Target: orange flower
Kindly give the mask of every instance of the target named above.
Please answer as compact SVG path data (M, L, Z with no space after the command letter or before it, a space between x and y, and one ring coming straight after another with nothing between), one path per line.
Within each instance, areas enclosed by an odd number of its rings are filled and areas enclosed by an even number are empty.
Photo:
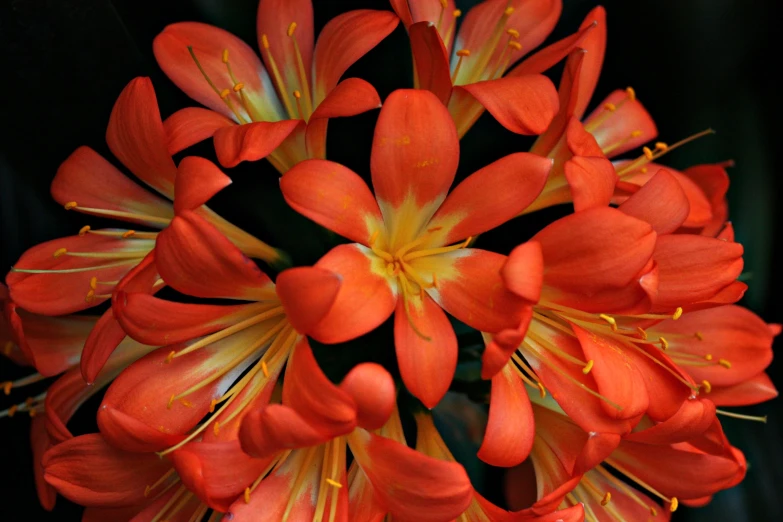
M282 173L303 159L325 157L327 118L355 115L379 107L380 101L374 88L363 80L352 78L337 83L347 69L393 31L399 20L390 12L367 10L350 11L335 18L326 25L314 46L312 0L259 0L257 23L258 40L266 68L253 50L240 39L221 29L201 23L187 22L172 24L156 37L153 48L158 63L171 80L192 98L212 109L189 108L178 111L165 122L169 133L168 149L172 154L213 135L217 155L222 165L232 167L243 161L253 161L266 157Z
M520 212L536 195L552 164L548 160L525 153L505 157L469 176L449 194L460 152L455 127L448 112L431 92L416 90L400 90L389 95L376 127L372 151L371 168L375 197L357 174L338 164L320 160L304 161L284 175L280 184L285 198L293 208L322 225L356 242L334 248L315 265L341 275L342 285L332 309L310 335L326 343L342 342L371 331L394 313L397 357L405 385L430 408L435 405L447 390L456 367L457 349L456 337L443 309L470 326L494 333L519 323L527 302L504 289L499 275L506 256L468 247L471 237L496 227Z
M540 45L552 31L562 11L562 0L487 0L472 8L455 34L457 20L462 14L452 0L391 0L391 4L408 29L413 54L415 87L430 90L447 106L455 121L459 138L463 136L486 108L504 127L522 134L539 134L544 132L558 109L557 95L551 81L540 74L564 58L593 29L593 25L583 26L578 33L545 48L512 69L503 77L507 70L531 50Z

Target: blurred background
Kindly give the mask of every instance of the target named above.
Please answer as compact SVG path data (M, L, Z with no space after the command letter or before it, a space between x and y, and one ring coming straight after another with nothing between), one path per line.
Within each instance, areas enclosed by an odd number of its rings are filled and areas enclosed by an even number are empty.
M745 276L750 287L742 303L770 322L783 322L781 271L783 264L783 217L780 144L783 140L780 88L774 72L781 63L776 23L781 19L778 1L716 0L607 0L609 41L607 55L594 100L596 104L613 89L631 85L657 122L661 139L670 143L710 127L718 132L665 156L665 163L674 167L733 160L729 203L738 242L745 246ZM134 76L151 76L164 117L182 107L194 105L158 70L151 51L152 38L167 24L191 19L221 26L256 46L255 28L256 0L3 0L0 4L0 120L3 129L0 152L0 272L5 272L25 249L43 241L77 232L87 218L66 212L49 197L49 185L59 164L79 145L88 145L110 158L103 136L111 108L119 92ZM733 443L744 451L751 467L744 483L717 496L709 506L698 510L679 509L674 521L783 521L779 497L783 476L783 408L778 400L743 412L770 416L767 424L724 418L725 429ZM210 206L249 231L290 251L298 263L314 262L320 250L293 240L292 228L281 229L277 224L308 225L284 206L278 192L276 172L264 161L230 170L235 183ZM29 417L22 415L0 421L0 466L5 478L0 500L0 520L77 520L82 510L60 497L52 514L41 510L35 495L28 439ZM409 51L405 31L401 27L346 74L370 80L384 99L393 89L411 86ZM532 142L506 132L486 114L464 138L460 172L463 176L504 155L526 149ZM375 112L330 123L328 155L366 175ZM355 8L390 9L385 0L314 0L317 32L334 15ZM572 33L598 1L565 0L563 15L549 42ZM95 431L94 411L100 400L92 399L72 421L74 434ZM561 209L526 217L523 226L531 234L568 209ZM17 377L25 373L4 359L0 360L0 381ZM778 386L783 386L783 362L777 360L768 371ZM17 395L0 398L0 410L24 398ZM193 149L199 155L211 155L209 144ZM463 12L478 1L456 0ZM551 75L558 83L560 70L555 67ZM495 488L491 480L477 489Z

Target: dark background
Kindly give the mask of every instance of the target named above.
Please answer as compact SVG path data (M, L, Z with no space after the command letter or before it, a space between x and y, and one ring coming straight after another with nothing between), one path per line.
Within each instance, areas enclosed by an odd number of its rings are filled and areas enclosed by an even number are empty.
M670 154L664 163L677 167L733 159L737 164L731 171L730 210L738 241L746 246L745 269L750 287L743 303L770 322L783 322L783 305L778 296L783 260L781 233L781 188L779 144L782 140L780 88L774 78L780 65L777 1L736 0L607 0L609 48L594 103L614 89L632 85L657 122L662 140L672 142L706 128L715 128L718 133ZM163 117L191 103L157 68L150 48L153 37L169 22L194 20L216 24L241 36L255 47L256 0L3 0L0 4L0 122L3 128L0 143L0 273L10 267L25 249L45 240L75 233L83 224L101 225L100 220L66 212L50 198L48 187L59 163L79 145L89 145L110 158L103 138L111 107L124 85L135 76L150 75L156 88ZM674 519L684 521L738 521L783 520L779 494L783 479L782 420L779 400L744 412L770 416L767 425L725 418L724 425L732 441L745 452L751 467L742 485L718 495L708 507L698 510L680 509ZM229 171L236 183L217 197L213 207L244 228L291 252L298 264L316 260L320 248L303 244L291 230L309 225L285 208L279 196L275 171L263 161ZM81 509L59 498L53 515L44 513L35 497L27 438L29 420L25 414L0 421L0 469L4 475L0 513L0 520L78 520ZM404 30L400 28L347 73L371 81L383 98L395 88L410 86L410 58ZM460 176L509 153L526 149L531 142L506 132L486 115L464 138ZM367 174L372 127L377 111L360 117L330 123L329 157ZM338 13L360 7L390 9L384 0L315 0L316 30ZM565 0L564 13L550 41L573 32L596 0ZM75 433L94 431L94 399L76 416L72 424ZM560 211L552 211L525 218L523 228L534 232ZM0 364L0 381L25 373L4 360ZM776 360L769 371L778 386L783 385L783 364ZM0 409L26 398L22 390L0 403ZM195 154L210 155L209 144L195 148ZM456 1L464 10L477 0Z

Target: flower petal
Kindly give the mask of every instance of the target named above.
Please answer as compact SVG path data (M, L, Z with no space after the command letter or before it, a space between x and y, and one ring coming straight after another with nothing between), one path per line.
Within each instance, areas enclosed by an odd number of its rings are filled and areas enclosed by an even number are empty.
M692 398L683 402L677 413L665 421L643 430L632 433L626 436L624 440L659 445L688 441L702 434L711 426L715 419L715 404L707 399Z
M349 437L349 444L356 460L374 488L376 501L396 519L412 522L433 522L454 519L466 510L472 499L473 488L463 467L459 464L429 457L391 439L373 434L358 428Z
M508 72L506 76L521 76L531 74L539 74L543 73L582 47L582 43L585 39L598 25L597 21L593 19L593 22L582 26L579 31L540 50L531 56L527 58Z
M396 290L386 277L385 263L368 249L360 245L351 244L337 246L320 259L314 266L329 270L340 276L342 282L333 306L322 320L309 334L318 341L331 344L350 340L369 332L385 321L393 312L397 301Z
M77 149L60 165L51 186L51 194L56 201L63 205L75 201L77 205L74 210L90 214L94 214L89 209L116 211L158 218L171 219L173 213L170 203L146 190L132 181L91 148L83 146ZM162 228L159 220L148 221L141 217L137 218L121 216L111 216L121 220L142 224L156 228Z
M505 256L492 252L470 248L414 260L412 266L421 273L437 273L437 287L427 290L434 300L456 318L472 327L484 332L493 333L518 326L528 303L505 288L501 275L501 270L507 261Z
M454 179L459 158L459 144L454 124L447 110L435 95L427 91L415 90L396 90L388 97L381 111L376 125L371 158L372 181L376 196L385 214L400 208L407 199L413 200L417 208L427 208L431 214L443 200Z
M570 188L574 205L575 211L581 211L590 208L607 206L611 201L618 178L615 169L609 160L604 157L592 135L586 131L576 118L572 118L566 130L566 140L571 153L575 156L564 163L564 174Z
M657 128L652 118L642 104L635 97L631 99L626 91L617 90L610 94L590 115L584 122L585 128L593 134L599 145L609 157L613 157L638 147L654 139L657 135ZM615 107L615 110L610 110L606 107Z
M699 196L707 196L711 210L711 219L702 231L702 235L715 236L722 229L728 217L728 207L725 196L729 186L729 179L724 165L699 165L686 169L683 173L684 177L694 183L701 190L689 192L687 184L680 180L691 201L691 214L683 226L700 226L704 223L700 219L707 215L704 211L695 216L694 199ZM696 193L693 198L689 195Z
M429 227L443 226L448 229L442 241L443 244L450 244L495 228L521 213L538 195L542 190L552 166L552 160L528 153L516 153L504 157L470 175L452 190L431 220Z
M356 115L374 109L381 107L381 101L375 88L367 81L357 78L347 78L335 86L318 106L309 120L310 124L316 119Z
M447 317L438 304L425 294L423 298L399 299L395 313L394 332L397 359L403 381L410 392L429 408L433 408L445 394L451 383L457 363L457 342L455 333Z
M52 446L52 442L45 427L46 421L44 417L36 417L31 420L30 431L30 443L33 455L33 468L37 494L42 507L47 511L51 511L55 505L57 493L55 489L45 480L43 462L43 456Z
M499 123L512 132L525 135L537 135L546 131L558 111L559 101L557 91L551 81L543 75L527 75L521 76L507 77L464 85L460 85L459 89L466 91L488 110Z
M113 108L106 133L106 141L113 154L137 177L169 199L173 198L174 180L176 176L176 167L167 149L167 140L157 103L155 94L150 78L140 78L133 79L123 90Z
M283 271L278 277L276 283L276 291L281 303L285 310L287 321L300 333L305 334L312 330L326 315L334 303L341 285L340 277L336 274L323 268L313 267L298 267Z
M710 395L710 399L717 406L746 406L761 403L776 398L779 394L777 390L769 377L766 373L761 373L736 385L725 387L713 387Z
M679 228L685 221L689 214L689 203L685 193L678 182L670 172L661 169L638 191L621 204L619 209L627 214L650 223L658 234L668 234Z
M167 146L170 155L174 155L191 146L201 142L213 136L216 131L224 127L236 124L218 112L208 109L196 107L188 107L177 111L165 119L163 123L165 132L168 139Z
M533 303L538 302L542 291L544 266L544 262L540 244L534 241L529 241L518 246L510 253L501 271L501 275L506 286L511 292Z
M241 427L239 435L243 451L252 456L263 459L271 458L280 451L302 448L307 448L325 443L333 438L333 434L329 432L323 432L309 423L307 419L291 408L280 404L270 404L262 409L253 411L246 415Z
M270 279L251 261L246 257L224 236L213 226L203 218L190 211L183 211L174 219L169 227L158 235L156 247L157 264L161 276L166 283L179 291L189 295L201 297L217 297L264 301L275 298L274 287Z
M242 94L258 113L259 118L265 121L276 121L284 118L285 113L277 99L270 78L254 50L240 39L228 32L210 25L194 22L183 22L169 25L153 40L153 51L158 64L167 76L186 94L196 101L236 122L240 121L237 114L247 121L253 120L244 108L242 97L233 91L234 82L222 60L224 49L229 51L228 58L236 79L243 84ZM230 104L223 100L215 90L231 89L226 99ZM206 79L205 73L215 87L214 89ZM284 33L290 20L281 29ZM189 48L198 61L198 65L194 60ZM230 106L238 112L233 112ZM200 70L199 63L204 72Z
M375 363L360 363L349 372L340 384L340 388L352 397L356 405L357 425L368 430L379 430L386 424L395 408L396 404L396 388L392 377L382 366Z
M174 209L178 214L183 210L193 210L203 205L221 190L231 184L231 179L227 176L212 162L203 158L191 156L185 158L179 163L175 185Z
M112 507L130 506L144 501L144 494L146 486L153 484L170 468L170 464L153 454L140 455L123 451L113 447L99 434L90 434L77 437L56 445L45 454L43 460L46 481L57 489L59 493L72 501L85 506Z
M217 130L214 134L214 143L217 156L221 165L228 168L234 167L243 161L255 161L265 158L278 148L301 123L297 118L271 122L262 121L224 127Z
M580 119L585 113L598 81L605 55L607 35L606 14L604 7L598 6L589 12L580 27L580 31L587 29L597 23L594 30L590 31L584 40L580 43L580 47L586 51L586 55L582 64L578 89L578 98L572 115Z
M281 189L288 204L295 210L323 226L351 240L367 245L373 233L382 228L382 217L376 201L366 184L357 174L342 165L324 160L306 160L296 165L281 178Z
M82 375L86 382L93 383L97 375L113 352L126 337L126 333L115 318L113 309L109 308L100 318L86 340L81 356L80 367Z
M392 32L400 21L392 12L364 9L348 11L328 21L320 33L314 50L313 65L314 106L318 106L336 86L340 78L350 66L372 49Z
M509 363L492 378L489 418L483 441L478 453L479 458L492 466L507 467L518 465L527 458L532 448L535 432L532 407L523 383L515 373Z
M422 21L409 26L409 34L414 65L415 76L418 88L427 90L433 93L444 105L448 105L452 90L452 84L448 54L447 50L435 24L428 21Z

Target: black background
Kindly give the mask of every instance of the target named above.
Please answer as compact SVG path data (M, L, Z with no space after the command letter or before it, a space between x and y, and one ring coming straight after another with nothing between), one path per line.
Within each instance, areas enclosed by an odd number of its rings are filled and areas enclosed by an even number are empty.
M718 133L670 154L664 162L676 167L733 159L737 165L731 170L730 211L739 242L744 243L750 288L743 303L770 322L783 322L781 272L773 267L783 266L781 220L781 103L776 75L780 66L777 1L736 0L607 0L609 40L607 56L594 103L612 90L632 85L658 124L662 140L671 142L711 126ZM150 76L155 84L163 117L192 103L171 84L157 68L151 50L152 39L167 23L188 20L210 22L236 33L255 46L256 0L1 0L0 5L0 202L0 272L11 266L25 249L49 239L75 233L87 221L84 216L68 213L50 199L48 187L59 163L79 145L89 145L110 158L103 138L111 107L122 88L135 76ZM677 511L674 520L737 521L783 520L779 494L783 479L782 420L779 400L745 412L771 416L767 425L727 419L724 423L731 440L745 452L751 466L745 483L718 496L706 509ZM236 223L292 253L297 263L312 263L321 252L320 245L305 245L296 231L310 226L284 207L278 193L275 171L263 161L229 171L236 182L211 205ZM81 509L59 498L53 514L45 514L35 498L27 436L29 421L26 415L0 420L0 471L4 476L0 499L0 520L78 520ZM384 99L393 89L410 86L410 59L404 31L400 28L347 73L371 81ZM530 141L506 132L486 115L464 138L460 171L462 176L506 154L528 148ZM377 112L330 124L329 157L366 175L372 128ZM335 14L354 8L390 9L384 0L314 0L317 30ZM564 13L550 41L573 32L596 0L565 0ZM94 431L94 399L77 415L71 425L75 433ZM524 218L523 229L532 233L561 211L555 210ZM25 374L5 360L0 363L0 380ZM778 386L783 385L783 364L776 360L769 371ZM520 241L493 235L501 251ZM15 392L0 408L24 399L23 392ZM194 149L197 154L210 155L209 144ZM456 1L464 10L476 0Z

